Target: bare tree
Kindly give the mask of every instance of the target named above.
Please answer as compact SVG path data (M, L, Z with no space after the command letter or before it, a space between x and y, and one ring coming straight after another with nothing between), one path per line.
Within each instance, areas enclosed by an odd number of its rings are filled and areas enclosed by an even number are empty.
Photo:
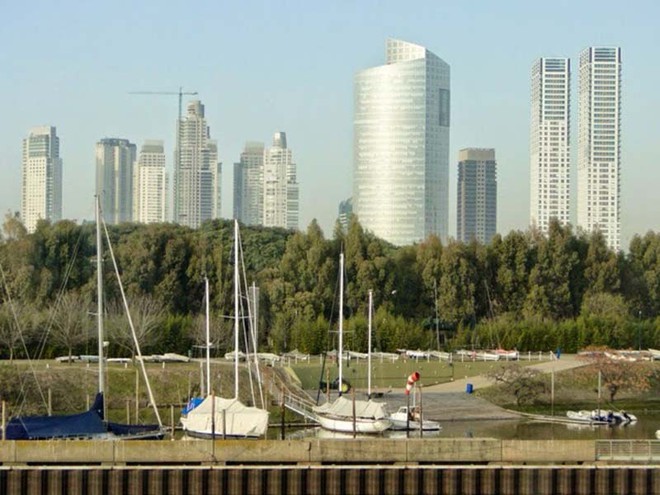
M130 304L129 307L138 342L141 348L153 344L158 338L157 330L164 314L163 305L157 300L149 295L137 296ZM117 345L131 353L131 357L135 358L136 350L129 323L123 304L119 301L108 306L107 330L108 336L112 343Z
M70 363L74 348L87 342L89 338L89 328L92 323L89 312L91 302L89 298L84 296L77 292L67 292L59 300L53 319L53 325L51 331L51 337L56 344L66 348Z
M8 349L10 361L13 361L15 352L16 349L20 340L20 329L17 327L12 310L8 302L0 305L0 344Z
M538 396L546 391L546 386L541 373L537 370L522 366L518 364L510 363L499 367L487 375L493 380L502 385L506 391L515 397L517 406L527 403L533 402Z

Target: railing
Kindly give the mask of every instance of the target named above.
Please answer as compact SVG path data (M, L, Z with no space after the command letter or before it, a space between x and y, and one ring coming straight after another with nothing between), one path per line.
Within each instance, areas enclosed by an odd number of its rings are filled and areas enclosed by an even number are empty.
M660 440L596 440L596 460L617 461L660 462Z

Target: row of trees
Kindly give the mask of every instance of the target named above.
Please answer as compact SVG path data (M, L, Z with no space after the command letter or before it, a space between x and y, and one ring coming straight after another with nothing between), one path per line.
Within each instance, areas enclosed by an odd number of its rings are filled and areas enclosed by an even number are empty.
M438 345L514 347L522 351L560 347L569 352L594 343L616 347L660 346L657 318L660 312L660 235L651 233L633 238L628 254L611 252L600 234L575 234L571 229L552 222L547 237L533 231L497 235L489 245L449 242L445 244L433 236L416 245L397 248L364 231L354 217L346 233L337 227L329 240L314 220L304 232L254 227L241 229L246 278L260 287L259 324L261 349L318 352L331 346L338 315L338 253L345 252L345 313L348 343L353 349L365 350L368 291L373 291L375 309L375 346L381 350L434 347ZM205 275L210 280L214 336L221 350L228 349L233 307L232 222L216 220L195 230L171 224L142 225L124 224L110 228L111 238L140 337L149 348L186 351L199 340ZM95 289L95 226L64 221L53 224L41 222L34 234L27 235L15 218L6 218L0 250L4 286L0 294L0 335L3 357L41 343L46 353L77 352L89 344ZM119 289L111 269L104 275L109 316L118 313ZM117 353L132 353L124 322L110 339ZM18 327L31 328L24 346L19 337Z

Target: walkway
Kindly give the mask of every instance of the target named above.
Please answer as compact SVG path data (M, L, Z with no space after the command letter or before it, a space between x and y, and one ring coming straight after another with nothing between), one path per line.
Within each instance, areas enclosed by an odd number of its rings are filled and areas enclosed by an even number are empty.
M424 387L424 392L465 392L468 383L472 384L474 389L481 389L492 385L495 383L484 375L478 375L476 376L460 379L445 383ZM538 364L530 365L529 368L535 369L545 373L558 372L583 366L587 364L584 360L578 359L576 355L562 355L559 360L545 361Z

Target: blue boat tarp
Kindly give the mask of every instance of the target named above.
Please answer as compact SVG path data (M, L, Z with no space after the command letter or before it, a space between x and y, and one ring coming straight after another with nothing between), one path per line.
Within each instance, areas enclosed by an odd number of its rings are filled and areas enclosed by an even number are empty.
M48 439L61 438L80 438L99 437L107 434L107 428L103 421L103 395L98 393L91 409L79 414L55 416L31 416L11 418L6 427L6 439L11 440Z
M184 415L188 414L191 411L201 404L204 400L204 398L200 397L192 397L188 402L181 412Z

